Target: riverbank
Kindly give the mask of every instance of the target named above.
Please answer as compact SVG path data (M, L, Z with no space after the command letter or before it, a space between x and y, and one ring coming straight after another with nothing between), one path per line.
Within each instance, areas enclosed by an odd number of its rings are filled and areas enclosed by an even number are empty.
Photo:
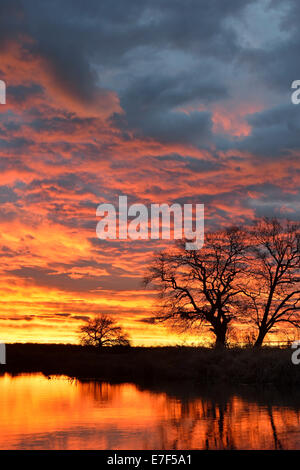
M272 384L285 386L292 385L300 385L300 366L293 365L291 361L292 349L264 348L260 350L244 349L216 350L204 348L180 347L164 347L146 348L142 347L124 348L103 348L102 352L93 348L74 345L46 344L32 344L8 344L6 348L6 365L0 365L1 373L41 372L47 375L60 374L81 378L96 378L100 380L111 381L149 382L164 381L172 382L189 381L205 384L216 383L241 384Z

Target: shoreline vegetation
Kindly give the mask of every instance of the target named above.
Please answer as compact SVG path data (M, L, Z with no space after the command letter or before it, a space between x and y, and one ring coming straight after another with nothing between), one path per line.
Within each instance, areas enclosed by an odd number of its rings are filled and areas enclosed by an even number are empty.
M261 385L272 384L283 387L300 385L300 366L294 365L291 360L292 349L288 348L283 349L266 347L257 350L249 348L215 349L183 346L155 347L106 347L99 349L93 347L68 344L60 344L16 343L6 345L6 365L0 365L0 374L7 372L13 374L40 372L46 375L64 375L81 379L94 379L111 382L158 383L177 383L189 381L198 384L238 384Z

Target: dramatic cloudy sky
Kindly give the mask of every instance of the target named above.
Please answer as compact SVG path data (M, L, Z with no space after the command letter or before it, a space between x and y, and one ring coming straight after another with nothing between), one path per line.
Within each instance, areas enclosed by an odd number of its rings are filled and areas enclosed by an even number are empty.
M254 216L275 215L299 219L300 106L291 104L291 82L300 78L300 3L296 0L221 1L213 0L63 0L0 0L0 78L7 83L7 105L0 105L0 213L1 293L0 328L2 339L8 341L76 341L76 329L84 319L98 312L111 313L129 330L136 343L167 342L175 339L162 328L148 323L155 293L143 289L141 282L145 266L161 242L109 242L96 239L96 206L102 202L117 203L117 195L126 194L131 202L154 203L191 202L205 204L206 227L220 227L234 222L247 224Z

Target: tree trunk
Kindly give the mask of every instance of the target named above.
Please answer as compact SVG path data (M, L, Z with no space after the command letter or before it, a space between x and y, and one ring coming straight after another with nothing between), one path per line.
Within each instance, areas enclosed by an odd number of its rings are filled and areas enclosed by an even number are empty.
M258 336L254 345L255 348L260 348L262 346L263 342L264 339L267 332L265 329L260 329L259 332Z
M213 329L216 336L215 347L216 348L223 348L225 347L226 339L226 326L221 324L219 327Z

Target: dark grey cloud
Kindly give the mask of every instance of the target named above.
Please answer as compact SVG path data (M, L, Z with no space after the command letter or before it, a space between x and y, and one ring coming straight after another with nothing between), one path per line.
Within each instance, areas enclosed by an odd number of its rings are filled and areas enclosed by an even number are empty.
M220 3L216 0L150 0L114 1L113 7L109 1L85 0L46 0L39 2L32 0L1 0L1 38L15 38L24 33L34 40L23 46L34 54L38 54L47 59L54 80L68 93L88 102L93 100L96 91L110 89L117 92L125 115L114 115L113 121L123 132L123 137L129 136L128 132L134 130L137 135L155 138L162 141L188 142L200 147L207 147L209 141L215 141L222 148L227 144L212 134L211 113L195 110L187 114L181 111L191 105L207 106L216 101L229 99L234 91L234 86L241 86L241 82L249 83L250 78L262 80L266 89L273 88L288 101L291 81L300 77L300 63L298 59L300 36L297 20L300 6L297 0L288 0L283 7L278 0L246 1L232 0ZM295 148L297 144L296 137L292 137L293 128L285 130L278 124L279 128L269 126L258 151L272 152L277 146ZM74 117L55 118L50 121L42 120L38 118L31 124L36 130L51 129L56 132L60 128L71 133L76 131L78 123ZM24 100L29 94L38 92L34 84L27 87L11 89L13 94ZM255 127L255 137L245 140L241 147L246 148L248 144L256 151L255 142L260 140L266 127Z
M290 192L288 183L287 181L286 189L274 184L268 183L253 185L249 185L246 189L257 194L256 198L246 198L244 202L245 206L254 209L256 218L265 216L272 217L276 217L285 216L295 220L300 220L300 189L296 189ZM299 171L299 177L300 175L300 169Z
M55 270L47 268L39 268L27 266L23 266L23 267L11 270L7 270L7 273L26 280L29 284L48 287L69 292L90 292L96 290L115 290L119 291L126 290L136 290L140 285L140 278L136 277L122 276L83 276L79 278L74 278L68 273L57 273Z
M2 204L8 202L16 202L19 198L18 196L12 188L8 186L2 185L4 186L0 186L0 203Z
M39 84L33 83L29 85L21 85L13 86L8 84L7 89L7 96L9 101L12 99L16 100L18 103L22 103L29 100L31 98L38 95L43 93L43 89Z
M299 0L289 0L283 3L278 0L271 0L265 3L267 6L267 12L270 16L270 25L266 24L266 28L276 28L272 14L276 9L278 12L278 26L279 34L278 38L268 42L263 42L257 47L250 47L244 51L240 60L245 64L247 64L252 74L262 79L272 88L281 93L288 99L290 87L292 82L300 77L300 63L297 58L299 54L300 34L299 26L300 8Z
M55 0L2 0L0 7L0 48L5 46L5 39L19 40L27 51L45 58L50 66L51 77L63 90L88 103L92 101L97 91L112 90L117 93L124 113L112 115L111 121L122 133L120 137L126 141L135 136L154 138L162 142L184 143L211 150L215 156L222 150L235 148L268 160L284 158L300 147L300 108L290 103L290 85L292 80L300 78L300 64L299 60L300 34L298 24L300 8L298 0L289 0L283 5L277 0L231 0L224 2L217 0L153 0L111 1ZM96 182L91 175L77 175L71 171L69 175L41 181L33 181L26 197L28 202L51 201L51 192L72 191L84 195L91 193L95 199L78 203L80 207L89 207L93 216L89 221L70 216L66 219L62 204L52 204L49 218L53 221L75 227L87 227L93 229L95 225L94 214L95 204L110 195L98 174ZM257 99L263 103L264 111L249 116L248 121L252 130L250 135L238 138L214 132L212 115L214 106L221 102L224 108L239 89L241 101L250 102L257 90ZM69 170L85 159L100 161L111 157L113 144L99 143L95 134L95 143L87 142L78 147L69 142L43 143L44 163L55 167L68 165ZM79 127L96 125L96 118L81 118L70 113L46 117L41 110L33 108L27 111L33 131L74 135ZM31 155L31 141L18 136L7 141L5 137L7 130L18 132L20 124L6 117L6 121L0 124L0 149L9 154L17 151L21 154ZM226 161L209 161L186 157L166 155L154 158L160 163L175 160L194 173L226 170ZM10 94L21 102L43 91L34 82L30 84L7 87ZM0 167L15 166L16 170L28 171L15 156L0 162ZM134 169L135 161L114 160L110 163L112 169ZM161 184L154 182L152 187L144 191L153 194L162 194ZM161 167L162 178L174 178L174 174ZM63 150L73 156L68 160L58 153ZM228 199L239 196L238 191L228 195ZM204 196L201 202L210 201L210 196ZM281 189L274 188L274 199ZM24 34L34 40L26 42ZM39 191L39 184L47 186Z
M279 158L289 154L289 152L300 148L300 108L295 105L288 103L288 104L277 106L249 116L248 121L252 128L251 134L240 142L236 147L241 149L252 152L262 158Z
M93 100L96 91L103 88L115 90L118 94L125 112L125 119L120 127L125 131L124 124L142 134L162 140L176 140L205 146L211 135L211 121L209 113L196 112L187 115L175 109L195 101L202 104L228 97L227 85L219 67L238 57L241 51L238 35L226 20L238 17L252 0L245 1L231 0L221 5L217 0L190 0L184 3L178 0L135 0L128 2L118 0L114 2L93 0L67 0L63 2L56 0L37 2L33 0L2 0L2 36L15 39L23 33L34 39L25 46L32 53L46 58L51 67L52 77L67 93L71 93L79 99L89 101ZM25 90L14 91L24 96ZM49 124L35 123L41 126ZM59 126L59 122L51 124Z
M167 162L181 162L184 167L193 171L194 172L199 172L199 173L215 171L220 171L226 168L223 162L201 159L197 158L188 156L182 156L178 154L173 154L169 155L165 155L156 157L157 160Z
M187 113L182 111L196 100L200 103L207 103L227 96L226 88L218 83L206 82L201 78L200 74L192 77L186 73L173 77L169 76L163 77L150 73L147 77L138 78L124 90L120 92L120 100L121 106L125 112L125 116L114 116L113 122L126 130L132 129L143 136L150 136L162 141L176 141L205 146L211 136L211 129L212 125L210 112L195 111Z
M34 142L30 140L23 137L17 137L13 139L1 139L0 137L0 150L4 152L9 151L21 150L24 151Z

